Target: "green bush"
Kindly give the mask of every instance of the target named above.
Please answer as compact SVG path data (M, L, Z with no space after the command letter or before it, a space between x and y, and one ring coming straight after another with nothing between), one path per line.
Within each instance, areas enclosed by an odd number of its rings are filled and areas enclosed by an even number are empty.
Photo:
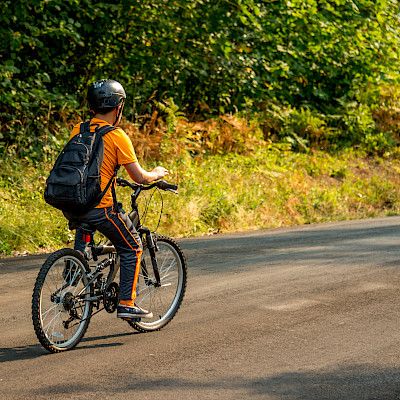
M388 81L396 83L400 46L398 0L373 1L369 0L288 1L259 2L252 0L240 0L217 2L211 0L134 2L39 0L4 0L0 20L0 152L35 159L51 155L59 140L67 136L62 127L77 117L84 118L88 115L84 105L85 88L89 82L99 78L113 77L123 82L128 94L126 114L130 121L137 122L157 104L171 98L190 120L240 111L261 112L270 102L294 109L282 133L294 148L304 151L310 147L325 146L326 137L331 137L330 127L338 129L342 135L333 137L347 145L362 142L362 134L375 134L368 108L376 99L366 89ZM173 130L173 116L167 113L168 125ZM357 106L345 107L356 100Z

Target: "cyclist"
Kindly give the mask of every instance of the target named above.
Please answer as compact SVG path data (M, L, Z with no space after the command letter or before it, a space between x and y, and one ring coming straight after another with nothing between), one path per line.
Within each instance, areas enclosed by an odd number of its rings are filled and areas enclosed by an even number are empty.
M77 216L63 212L72 224L84 223L103 234L113 243L120 258L120 286L119 303L117 309L117 316L124 319L152 318L152 312L141 308L135 304L136 290L142 252L142 244L139 236L128 216L118 206L113 198L111 186L96 207L85 214ZM136 183L145 184L160 179L168 174L168 170L163 167L159 166L150 171L143 169L137 160L132 143L127 135L122 129L117 127L121 121L126 95L125 91L121 84L113 79L96 81L88 87L87 97L92 117L90 121L90 129L92 133L98 127L109 125L115 126L116 128L104 136L104 159L100 170L101 180L101 190L105 189L106 185L114 174L115 168L119 165L124 166L130 176ZM78 227L75 238L75 249L83 251L85 247L82 237L82 232ZM80 132L80 124L76 124L71 133L71 138Z

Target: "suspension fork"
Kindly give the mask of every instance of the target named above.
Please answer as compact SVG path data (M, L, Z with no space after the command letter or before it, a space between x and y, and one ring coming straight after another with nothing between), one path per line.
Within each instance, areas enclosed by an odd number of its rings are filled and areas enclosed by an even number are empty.
M154 284L156 288L161 286L161 282L159 270L157 261L156 256L157 246L152 234L149 229L145 227L138 228L140 233L145 236L146 240L147 248L148 248L156 281ZM144 267L145 269L144 274L147 275L147 269L145 265Z

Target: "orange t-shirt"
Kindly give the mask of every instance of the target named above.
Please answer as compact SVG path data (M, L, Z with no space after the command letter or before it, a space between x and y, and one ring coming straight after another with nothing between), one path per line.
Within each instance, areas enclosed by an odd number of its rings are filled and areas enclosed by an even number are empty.
M102 165L100 170L101 182L101 190L104 190L107 184L113 175L117 165L123 165L138 161L131 141L125 132L121 128L117 128L103 136L104 146L104 156ZM113 206L113 200L110 186L99 204L95 208L101 208ZM90 131L94 133L96 126L101 127L111 125L107 122L97 118L93 118L90 122ZM74 127L70 135L70 139L79 133L81 123L77 123Z

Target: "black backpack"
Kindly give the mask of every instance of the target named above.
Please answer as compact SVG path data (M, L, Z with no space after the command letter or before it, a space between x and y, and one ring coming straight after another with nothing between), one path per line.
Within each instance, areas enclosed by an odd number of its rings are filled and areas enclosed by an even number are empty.
M118 165L113 175L103 191L101 191L100 182L100 169L103 161L104 149L103 136L116 128L113 126L96 127L95 132L90 133L90 121L81 124L79 134L75 135L66 145L58 157L54 165L46 182L46 186L44 196L46 202L56 208L76 215L83 214L98 205L114 180L119 167Z

